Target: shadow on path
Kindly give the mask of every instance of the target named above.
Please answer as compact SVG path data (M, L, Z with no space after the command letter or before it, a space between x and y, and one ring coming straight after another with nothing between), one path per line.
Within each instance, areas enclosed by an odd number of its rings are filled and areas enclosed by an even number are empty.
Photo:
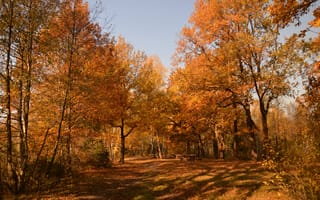
M69 192L76 199L108 199L112 200L125 199L212 199L226 195L237 196L237 199L246 199L252 196L259 188L263 186L263 182L270 178L270 173L255 162L243 162L237 161L229 162L204 160L206 161L195 161L193 162L173 160L142 160L138 161L130 161L123 165L118 165L110 169L85 171L79 174Z

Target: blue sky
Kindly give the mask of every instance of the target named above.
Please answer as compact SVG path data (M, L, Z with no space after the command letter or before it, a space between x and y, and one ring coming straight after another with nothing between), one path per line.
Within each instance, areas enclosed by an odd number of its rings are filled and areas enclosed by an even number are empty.
M115 36L121 35L138 50L142 50L148 55L158 55L164 65L169 69L171 65L171 58L175 50L177 42L179 38L179 34L182 28L188 21L189 17L192 13L195 0L101 0L102 5L98 7L100 8L102 13L98 16L103 27L103 19L108 19L112 25L111 33ZM96 0L88 0L90 8L94 8Z
M188 23L188 20L193 10L195 0L88 0L91 9L94 10L97 1L101 3L98 8L100 12L98 20L102 27L106 26L105 20L107 20L109 25L112 24L111 29L112 34L115 36L121 35L138 50L142 50L148 55L158 55L165 66L170 69L171 67L171 58L175 51L180 32L183 26ZM299 28L293 26L282 32L281 37L285 38L295 32L299 32L300 28ZM302 18L302 21L305 26L312 17L311 12L310 14Z

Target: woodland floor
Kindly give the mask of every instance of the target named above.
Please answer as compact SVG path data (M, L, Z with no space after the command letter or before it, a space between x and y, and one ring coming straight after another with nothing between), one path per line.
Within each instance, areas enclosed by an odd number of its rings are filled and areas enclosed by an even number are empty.
M254 200L261 199L290 199L285 194L274 187L265 185L263 182L271 180L272 173L267 171L259 164L255 162L202 160L196 161L182 161L173 159L169 160L129 160L123 165L116 165L111 168L107 169L86 170L81 172L71 181L66 180L62 185L52 188L46 192L38 195L20 197L19 199L97 199L124 200L128 199L139 200L150 200L157 199L161 200L178 199L189 199L193 200L212 199L225 200L234 199L249 199Z

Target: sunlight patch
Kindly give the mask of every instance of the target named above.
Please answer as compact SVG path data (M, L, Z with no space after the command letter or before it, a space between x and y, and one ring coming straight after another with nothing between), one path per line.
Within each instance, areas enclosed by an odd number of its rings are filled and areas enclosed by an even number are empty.
M212 178L213 177L208 175L204 175L202 176L198 176L193 179L193 180L197 182L206 181Z
M153 191L156 191L154 192L158 191L162 191L168 188L168 185L158 185L157 187L156 185L153 189Z

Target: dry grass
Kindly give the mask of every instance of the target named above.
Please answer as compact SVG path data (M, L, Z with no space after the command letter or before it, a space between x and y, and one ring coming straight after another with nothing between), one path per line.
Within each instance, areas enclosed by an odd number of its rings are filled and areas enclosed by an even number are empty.
M269 180L272 174L254 162L247 162L235 161L231 162L206 160L198 161L158 160L131 160L123 165L117 165L109 169L92 170L82 171L71 181L67 181L58 187L52 188L36 196L25 196L20 198L27 199L31 199L35 198L44 199L101 199L120 200L131 199L135 200L154 199L162 200L177 199L188 199L192 200L213 199L223 200L236 199L248 199L252 200L267 199L290 199L285 194L269 186L266 186L262 183Z

